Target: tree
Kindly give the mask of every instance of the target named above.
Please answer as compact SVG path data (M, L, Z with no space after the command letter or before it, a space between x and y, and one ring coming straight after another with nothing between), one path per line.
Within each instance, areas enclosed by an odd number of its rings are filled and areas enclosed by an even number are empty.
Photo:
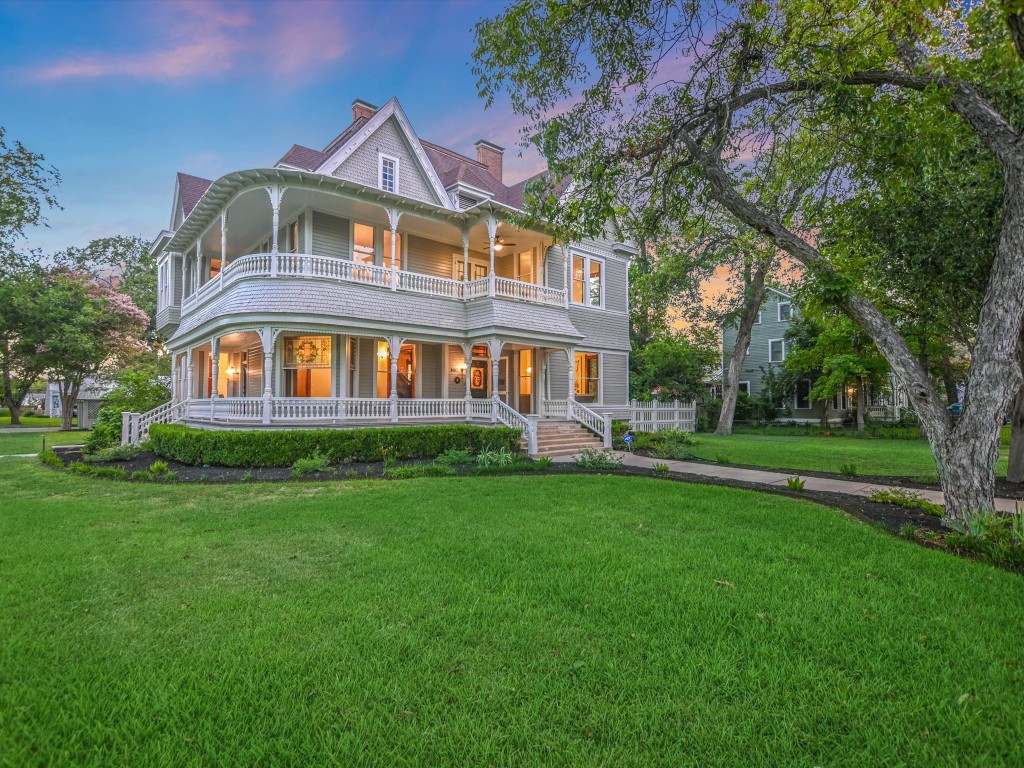
M103 399L103 404L93 429L87 440L86 450L90 452L114 445L120 440L122 425L122 412L128 411L144 413L170 400L170 375L169 356L154 351L145 351L131 359L127 365L112 376L114 387Z
M1024 138L1017 126L1024 88L1024 52L1020 45L1021 12L1014 4L844 0L752 0L743 3L593 2L555 6L520 0L494 19L478 23L475 56L481 92L491 102L502 90L509 93L513 108L529 120L524 138L542 149L554 177L575 180L559 211L549 204L553 195L533 192L564 237L598 232L629 207L648 211L634 219L683 218L696 206L721 208L795 259L822 300L844 312L872 339L907 392L935 454L946 502L947 521L965 522L972 513L993 509L999 425L1022 381L1015 348L1024 310L1024 273L1018 258L1024 247ZM895 113L926 115L933 130L924 142L942 148L964 141L977 145L999 168L1003 195L999 237L974 329L964 415L954 424L936 388L897 326L876 303L861 271L835 258L830 245L813 240L815 201L842 199L871 181L845 175L834 159L850 149L848 137L872 134L875 103ZM789 216L762 198L780 178L793 189L810 180L809 192ZM665 67L686 61L685 73L666 74ZM815 152L798 151L814 143Z
M48 332L38 354L49 376L59 384L62 413L62 429L70 429L73 409L84 379L116 368L118 364L144 348L139 339L149 321L146 314L136 306L130 297L113 291L107 284L90 280L87 276L61 268L52 271L44 278L50 313L47 324Z
M37 352L44 341L48 319L48 312L42 270L28 266L20 271L8 271L0 280L0 381L3 405L10 411L12 425L20 424L21 405L26 395L45 370L45 364Z
M5 140L5 129L0 125L0 251L9 251L17 239L22 236L26 227L44 223L43 211L45 207L58 207L51 189L60 183L59 173L51 166L45 165L43 155L31 152L18 141L9 146Z
M697 333L693 339L682 333L664 333L633 351L631 358L631 396L635 399L690 400L704 392L704 378L716 359L714 339L708 334Z
M809 379L811 383L808 398L823 404L822 426L827 426L828 401L845 392L849 396L851 388L855 389L856 403L856 426L858 432L864 432L867 388L884 386L887 376L887 366L872 343L846 316L834 315L817 320L803 316L796 318L786 334L787 354L784 367L794 380Z
M57 263L73 271L89 275L93 281L105 283L109 288L130 297L149 317L147 330L151 335L155 328L157 301L157 265L147 243L139 236L112 236L94 240L83 248L72 247L56 256Z

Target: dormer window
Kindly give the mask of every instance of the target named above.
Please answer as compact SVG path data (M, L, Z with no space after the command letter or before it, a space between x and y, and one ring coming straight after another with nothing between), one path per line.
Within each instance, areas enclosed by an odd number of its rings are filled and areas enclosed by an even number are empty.
M397 158L381 154L379 157L379 188L384 191L393 193L397 193L398 185L398 168L399 162Z

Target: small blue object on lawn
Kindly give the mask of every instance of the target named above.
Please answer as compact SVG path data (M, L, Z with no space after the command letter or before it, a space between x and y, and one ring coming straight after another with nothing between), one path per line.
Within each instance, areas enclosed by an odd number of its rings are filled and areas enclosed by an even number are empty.
M627 432L623 437L623 441L631 453L631 445L634 439L631 433Z

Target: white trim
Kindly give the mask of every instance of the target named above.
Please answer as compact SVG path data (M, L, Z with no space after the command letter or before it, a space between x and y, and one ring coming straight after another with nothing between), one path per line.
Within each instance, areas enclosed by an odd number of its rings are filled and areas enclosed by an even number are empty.
M580 354L590 354L597 355L598 359L597 394L596 399L590 403L583 402L584 405L603 405L604 401L604 369L605 363L604 358L605 352L594 349L582 349L577 347L573 349L572 369L575 371L575 355ZM573 379L574 389L579 380L574 374ZM569 393L571 397L575 398L575 391Z
M379 128L391 117L394 116L410 147L443 207L452 210L457 210L452 204L451 200L424 151L404 111L396 98L392 99L374 114L357 134L351 138L330 157L316 169L315 173L333 175L340 165L358 149Z
M789 322L792 318L793 309L791 301L781 301L777 303L777 322ZM784 305L789 307L789 317L784 320L782 317L781 308Z
M747 380L742 380L737 382L737 392L741 391L745 384L746 388L746 394L751 397L751 381Z
M400 181L400 158L378 151L378 164L377 185L378 189L395 194L400 194ZM384 169L383 165L385 160L392 161L394 168L393 175L394 189L385 189L383 185L383 179Z
M463 254L460 252L452 252L452 266L451 279L456 279L458 269L463 263ZM477 258L471 255L468 260L471 268L475 265L484 267L485 273L489 270L489 261ZM474 279L466 275L465 279L468 281Z
M786 344L784 338L776 338L772 339L768 339L768 363L781 363L785 361L786 357ZM777 341L782 344L782 355L781 359L772 359L772 343Z
M753 325L761 325L762 323L762 318L763 310L758 310L757 315Z
M794 294L787 293L779 289L770 286L766 286L765 289L773 292L787 299L793 299Z

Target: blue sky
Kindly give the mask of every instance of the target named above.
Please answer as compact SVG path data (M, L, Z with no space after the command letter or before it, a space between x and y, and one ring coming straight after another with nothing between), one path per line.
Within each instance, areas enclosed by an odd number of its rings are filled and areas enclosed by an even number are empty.
M485 112L470 69L474 21L498 13L504 4L487 0L340 2L324 0L268 0L247 3L216 0L24 1L0 0L0 123L12 139L43 155L63 176L56 195L64 210L49 212L49 227L28 231L27 245L51 252L113 234L140 234L148 240L168 225L175 171L213 178L236 169L271 166L294 142L320 149L350 122L352 100L358 97L379 105L397 95L419 136L474 156L473 141L482 137L506 147L506 180L516 181L542 167L536 155L518 156L519 119L502 103Z

